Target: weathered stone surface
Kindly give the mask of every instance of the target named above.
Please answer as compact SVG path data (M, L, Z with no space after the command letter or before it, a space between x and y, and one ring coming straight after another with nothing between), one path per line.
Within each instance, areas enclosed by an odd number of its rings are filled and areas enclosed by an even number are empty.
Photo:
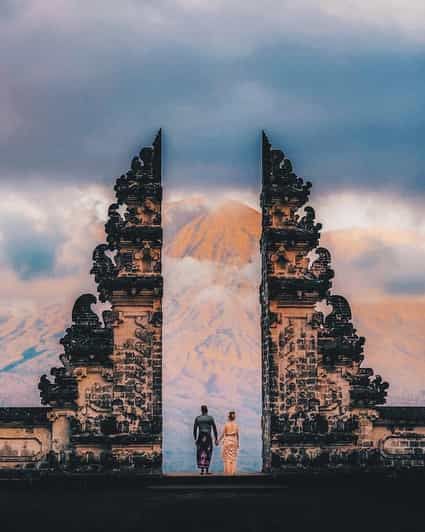
M296 176L290 162L280 150L274 150L263 132L261 208L262 206L262 234L261 241L262 275L260 291L262 326L263 419L263 467L266 472L292 466L307 467L326 467L338 464L362 465L387 462L382 446L390 447L394 457L395 441L385 444L383 437L387 437L391 426L388 420L378 422L380 411L373 407L385 402L388 385L380 376L373 377L373 369L361 367L365 339L358 336L352 322L350 305L344 297L331 294L333 271L331 267L331 255L325 248L317 247L320 237L321 224L315 222L315 211L308 205L300 216L299 211L309 199L311 184ZM404 446L403 454L407 456L415 447L416 457L423 456L419 442L423 440L425 415L414 421L420 435ZM325 318L318 308L318 303L326 303L333 308ZM401 418L392 420L393 426L404 426ZM377 425L385 426L384 435L376 429Z
M133 159L129 172L118 179L115 189L118 203L126 208L124 216L119 218L115 204L110 209L112 216L106 225L109 247L115 254L115 268L113 277L109 274L100 280L99 286L111 303L115 318L113 325L114 332L113 367L113 387L112 414L115 421L115 434L111 435L113 442L113 455L120 464L137 463L141 466L157 469L161 467L162 417L162 292L161 259L162 243L161 210L162 191L161 184L161 131L150 148L145 148L140 152L140 156ZM137 447L137 443L143 443L142 449Z
M115 188L118 201L109 207L109 218L105 227L108 243L98 245L93 252L93 266L91 272L95 277L101 302L110 302L112 309L102 312L103 324L94 310L98 298L89 293L77 298L72 313L72 324L60 342L65 349L61 357L62 367L52 369L53 383L43 374L39 386L42 404L48 405L46 424L52 435L52 443L47 451L58 466L74 469L113 467L123 467L147 472L160 471L162 460L162 294L163 280L161 274L162 233L161 220L161 131L152 146L141 150L140 155L132 160L131 169L118 179ZM0 418L0 438L3 425L10 425L10 419L16 418L15 410L6 410ZM23 426L29 421L21 411L22 420L16 422Z

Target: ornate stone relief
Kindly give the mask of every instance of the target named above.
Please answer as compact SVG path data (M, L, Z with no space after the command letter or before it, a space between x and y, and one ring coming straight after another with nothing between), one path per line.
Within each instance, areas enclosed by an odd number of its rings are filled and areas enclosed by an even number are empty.
M359 423L355 408L369 408L384 402L388 385L378 376L372 380L372 370L362 368L364 338L358 336L352 324L351 310L345 298L331 294L331 281L334 275L331 265L331 255L327 249L318 246L322 225L316 222L314 208L304 205L308 201L311 184L296 176L290 162L280 150L272 149L267 137L263 134L263 187L261 196L263 228L261 242L262 268L262 283L260 292L262 307L264 428L264 466L267 471L282 460L306 460L306 454L292 453L289 446L301 444L318 446L316 454L320 454L320 445L338 443L354 444L358 436ZM319 302L325 302L333 308L326 318L315 308Z

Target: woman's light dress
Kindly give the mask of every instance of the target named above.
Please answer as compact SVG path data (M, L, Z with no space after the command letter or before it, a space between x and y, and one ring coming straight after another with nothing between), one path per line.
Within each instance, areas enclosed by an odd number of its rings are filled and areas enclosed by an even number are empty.
M235 474L236 470L237 460L239 448L239 430L238 425L234 422L228 422L225 426L221 437L222 445L222 451L221 453L224 464L224 472L227 474Z

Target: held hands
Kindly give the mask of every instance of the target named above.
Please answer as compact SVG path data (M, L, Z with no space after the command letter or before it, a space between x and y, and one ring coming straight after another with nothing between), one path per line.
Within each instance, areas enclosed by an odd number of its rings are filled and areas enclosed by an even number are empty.
M215 439L215 445L218 446L219 444L219 440L217 439Z

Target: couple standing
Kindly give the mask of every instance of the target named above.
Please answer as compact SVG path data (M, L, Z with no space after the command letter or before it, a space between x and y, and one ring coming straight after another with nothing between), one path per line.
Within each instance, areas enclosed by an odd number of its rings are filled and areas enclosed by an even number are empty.
M228 420L224 426L222 433L219 438L214 418L208 414L208 409L206 405L201 405L201 415L197 416L194 423L193 434L196 443L197 455L197 464L201 474L209 474L209 470L213 449L213 443L211 431L213 432L216 446L222 441L222 457L224 465L224 473L230 475L236 474L236 466L239 447L239 428L235 420L236 416L234 411L230 411L228 415Z

